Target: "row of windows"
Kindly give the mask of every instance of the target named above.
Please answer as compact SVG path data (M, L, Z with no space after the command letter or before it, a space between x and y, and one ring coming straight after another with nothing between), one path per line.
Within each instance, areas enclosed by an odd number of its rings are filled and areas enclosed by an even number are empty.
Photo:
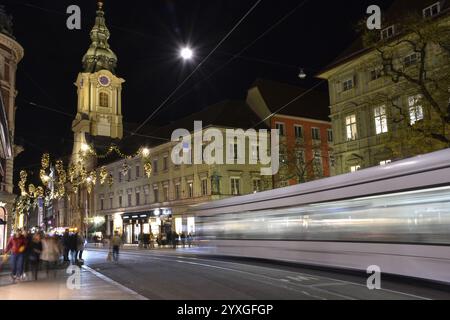
M172 200L169 193L169 185L164 185L162 188L162 198L161 196L159 187L154 186L153 191L153 203L166 202L173 200L180 200L183 198L187 199L194 198L194 185L193 181L188 181L186 184L186 195L182 196L181 183L175 183L174 187ZM144 188L144 196L142 200L140 189L135 190L134 197L135 201L134 206L150 204L149 192L149 188ZM241 177L230 177L230 195L241 195L242 193ZM127 203L124 203L124 197L121 193L118 197L118 208L129 207L133 207L133 195L131 191L126 194ZM200 186L201 196L206 196L210 194L208 190L208 178L201 179ZM261 180L256 178L252 180L253 193L262 191L262 187ZM105 210L106 201L103 196L100 196L100 210ZM114 209L114 198L112 193L109 199L109 209Z
M435 16L439 14L441 10L441 6L440 2L437 2L423 9L422 13L424 18L427 19ZM380 31L381 37L381 39L385 40L389 39L393 37L397 34L396 31L397 31L395 25L390 25Z
M304 137L304 133L303 126L299 125L294 125L294 130L295 138L298 139L303 139ZM320 128L314 127L312 128L311 129L311 135L313 140L321 141L321 135ZM276 124L276 128L281 136L286 136L286 127L284 123L278 122ZM329 143L333 142L333 134L331 129L327 129L327 139Z
M420 121L424 119L424 114L422 105L420 104L421 96L419 95L408 97L409 119L410 124L413 125ZM388 128L387 113L386 106L382 105L374 108L373 116L375 125L375 132L377 135L389 132ZM345 117L346 137L348 141L350 141L358 139L358 132L357 119L356 114L352 114Z
M411 66L417 64L421 56L417 53L412 53L410 54L409 54L403 58L403 64L406 68ZM342 82L342 86L341 90L344 92L348 91L356 87L356 78L357 77L353 76L351 77L346 79ZM370 81L373 81L378 79L382 77L383 72L381 67L377 67L369 71L369 77Z

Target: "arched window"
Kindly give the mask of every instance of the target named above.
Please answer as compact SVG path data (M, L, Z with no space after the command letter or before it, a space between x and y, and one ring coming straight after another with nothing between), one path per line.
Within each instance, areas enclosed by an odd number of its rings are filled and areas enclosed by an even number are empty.
M101 107L108 108L109 106L109 97L107 93L101 92L99 95L99 99L100 105Z

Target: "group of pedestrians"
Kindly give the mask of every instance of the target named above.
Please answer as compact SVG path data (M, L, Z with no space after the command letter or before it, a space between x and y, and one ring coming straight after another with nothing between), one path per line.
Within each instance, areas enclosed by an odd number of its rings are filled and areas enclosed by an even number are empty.
M191 247L193 243L194 238L191 233L187 233L183 232L179 234L175 231L170 231L165 234L166 241L162 240L164 239L162 235L161 234L157 240L158 245L162 247L162 246L167 245L172 246L175 250L180 243L180 241L184 249L187 246Z
M55 235L46 234L43 232L37 232L33 234L19 229L15 231L13 235L9 240L4 253L4 258L8 258L8 253L10 253L11 277L13 282L26 280L26 273L30 271L34 280L38 280L38 273L41 266L45 268L48 277L51 269L56 277L56 269L62 255L65 263L79 264L82 260L82 255L85 244L85 240L83 236L76 232L70 234L68 228L62 237ZM69 261L69 253L71 257Z

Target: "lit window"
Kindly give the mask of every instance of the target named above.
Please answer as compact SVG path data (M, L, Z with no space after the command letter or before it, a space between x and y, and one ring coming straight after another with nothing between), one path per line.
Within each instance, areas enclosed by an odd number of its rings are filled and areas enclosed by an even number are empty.
M327 138L329 143L332 143L333 141L333 133L332 129L327 129Z
M428 7L423 10L423 17L426 18L432 17L438 14L439 14L440 10L440 2L438 2Z
M350 168L350 172L352 172L352 173L360 170L361 168L361 166L359 165L355 165L357 166L351 166Z
M320 129L318 128L313 128L311 129L312 134L312 138L313 140L317 140L319 141L321 140L320 133Z
M418 54L416 53L412 53L404 58L404 63L405 67L409 67L416 64L418 61Z
M296 139L302 139L303 137L303 127L298 125L296 125L294 126L295 134Z
M420 121L424 119L423 108L421 104L420 103L421 98L422 100L422 95L415 95L417 96L412 96L408 98L408 102L410 119L410 124L413 125Z
M388 39L394 36L395 34L395 27L396 26L392 25L386 28L381 31L381 38L384 40Z
M346 117L346 126L347 140L349 141L356 140L357 138L357 130L356 115L351 115Z
M285 136L285 125L282 123L276 123L276 129L280 132L278 133L282 136Z
M380 164L380 166L384 166L391 163L393 161L389 160L384 160L386 161L381 161Z
M386 109L386 107L384 106L379 106L381 107L376 107L374 110L374 115L376 134L380 134L388 132Z
M240 178L231 178L231 194L235 196L239 195L241 194L240 189Z
M347 91L352 89L354 86L354 81L352 77L351 79L345 80L343 83L343 91Z
M106 108L110 107L109 106L109 97L107 93L102 92L102 93L99 94L100 106Z

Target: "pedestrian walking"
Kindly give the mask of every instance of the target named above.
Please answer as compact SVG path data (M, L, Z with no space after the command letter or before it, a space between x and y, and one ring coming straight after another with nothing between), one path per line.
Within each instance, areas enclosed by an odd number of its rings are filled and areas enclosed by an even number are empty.
M28 258L32 275L32 276L36 282L38 279L38 274L40 262L40 256L42 252L42 245L41 236L39 233L35 233L32 238L28 246L29 248L29 253Z
M9 240L7 246L5 250L5 254L11 253L10 261L11 265L11 277L14 284L18 280L20 281L21 277L23 273L24 259L24 253L26 249L26 239L22 233L22 232L19 228Z
M61 254L56 238L46 235L44 239L42 241L42 247L41 260L45 263L46 267L47 278L49 276L49 272L50 270L54 270L54 275L56 278L56 269L59 258Z
M177 247L179 236L177 232L175 231L176 232L172 232L172 241L173 249L176 249Z
M21 280L25 281L27 277L27 274L30 270L30 262L29 257L31 253L31 249L30 246L32 239L33 235L25 230L23 233L23 235L26 239L26 248L24 254L24 264L23 273L21 277Z
M149 236L150 244L150 249L154 249L155 247L155 238L153 233L151 232Z
M122 240L118 232L119 231L115 231L114 235L111 240L112 256L113 260L116 262L118 262L119 258L119 252L120 248L122 245Z
M192 234L190 233L188 233L187 238L188 247L190 248L192 244L193 238Z
M184 232L182 232L180 238L181 238L181 242L183 246L184 249L186 246L186 233Z
M78 234L77 239L77 250L78 254L77 261L82 263L83 261L82 257L86 242L86 241L82 234Z
M72 264L76 264L77 262L77 243L78 233L71 233L69 237L68 245L70 257L70 260Z
M69 262L69 258L70 242L70 236L69 229L66 229L62 237L63 253L64 258L64 262Z

